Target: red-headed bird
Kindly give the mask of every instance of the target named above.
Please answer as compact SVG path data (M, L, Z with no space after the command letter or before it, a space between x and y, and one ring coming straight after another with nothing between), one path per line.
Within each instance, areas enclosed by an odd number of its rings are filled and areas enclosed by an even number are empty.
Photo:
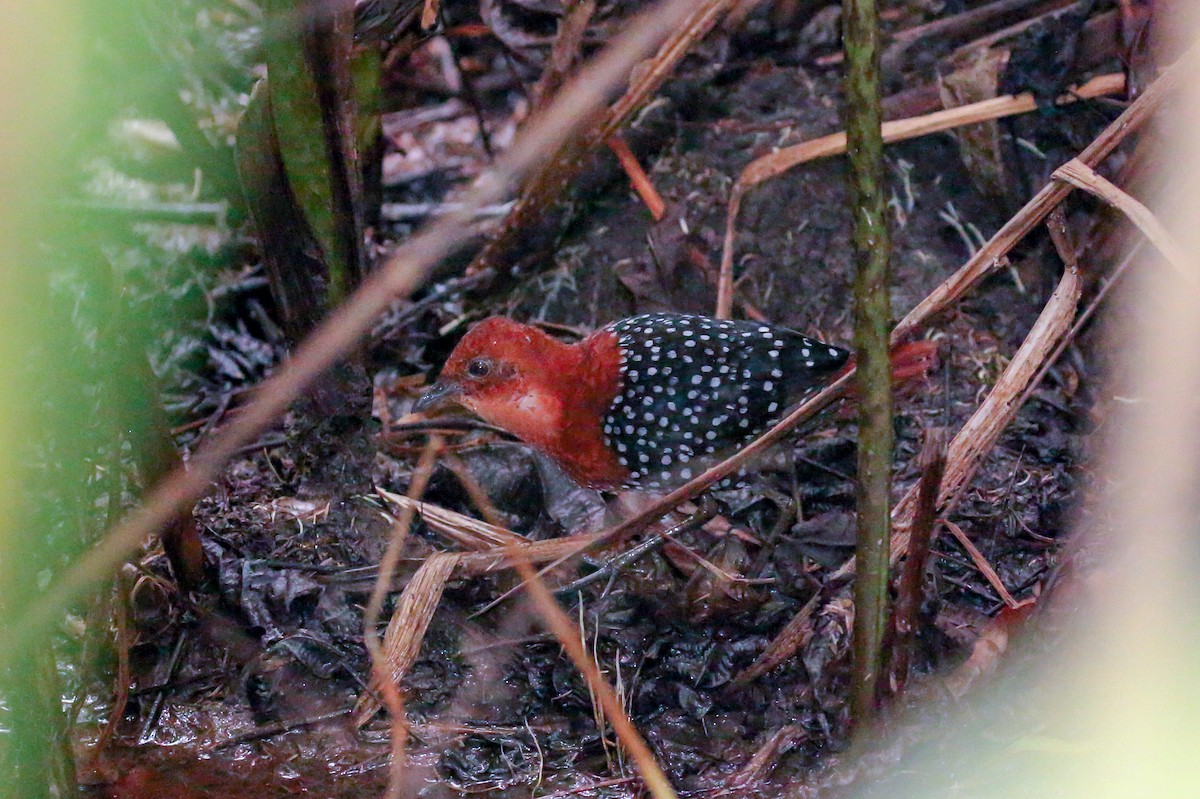
M578 483L595 488L667 489L685 482L722 456L747 443L781 418L786 408L826 382L847 362L849 352L783 327L756 322L719 320L694 315L647 314L612 323L574 344L563 343L536 328L504 317L487 318L469 331L452 352L435 384L415 404L419 412L451 399L549 455Z

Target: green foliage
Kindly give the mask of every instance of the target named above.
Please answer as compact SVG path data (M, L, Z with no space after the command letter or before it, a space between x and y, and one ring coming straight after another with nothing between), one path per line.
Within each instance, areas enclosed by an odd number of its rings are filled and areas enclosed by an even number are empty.
M268 28L264 43L274 132L291 191L323 253L328 275L328 304L339 303L357 283L361 273L361 187L354 130L357 113L350 70L353 15L353 3L304 0L267 0Z

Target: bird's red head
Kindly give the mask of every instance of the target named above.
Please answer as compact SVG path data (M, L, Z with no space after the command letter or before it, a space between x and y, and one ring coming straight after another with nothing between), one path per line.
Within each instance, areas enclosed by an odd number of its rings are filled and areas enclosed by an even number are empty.
M421 412L453 400L489 422L554 456L580 482L591 483L616 480L617 469L612 454L603 450L598 421L616 393L619 380L618 365L620 357L612 333L600 332L573 346L559 341L540 330L504 317L493 317L480 322L466 334L451 353L436 383L419 399L414 409Z
M502 410L532 393L536 393L544 370L542 362L546 350L556 350L561 345L539 330L503 317L492 317L478 324L465 335L448 358L436 383L418 402L417 409L424 410L448 401L455 401L487 418L495 415L488 410Z

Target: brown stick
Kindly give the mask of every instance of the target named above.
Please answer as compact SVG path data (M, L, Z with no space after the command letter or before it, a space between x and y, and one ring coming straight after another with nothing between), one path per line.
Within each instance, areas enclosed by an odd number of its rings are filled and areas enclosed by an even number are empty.
M937 501L945 468L948 444L948 431L944 428L931 428L926 433L919 461L921 473L908 554L904 562L894 608L893 625L894 633L890 675L890 687L894 695L901 694L907 681L915 643L917 620L923 594L924 577L937 516Z
M608 146L617 157L623 169L629 178L632 186L642 200L655 221L659 221L663 218L666 204L623 137L618 133L610 137L607 141Z
M959 526L949 521L943 521L946 527L968 554L976 568L984 577L996 592L1004 604L1013 609L1020 607L1022 603L1018 603L1005 586L999 575L976 546Z

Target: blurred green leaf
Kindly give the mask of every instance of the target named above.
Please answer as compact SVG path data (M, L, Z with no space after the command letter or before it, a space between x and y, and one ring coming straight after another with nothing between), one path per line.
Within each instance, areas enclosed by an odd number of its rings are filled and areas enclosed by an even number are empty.
M328 274L328 303L337 304L356 284L362 273L362 189L355 134L356 105L350 68L353 33L354 5L353 0L269 0L264 5L269 19L265 44L271 112L282 161L293 194L322 251Z

